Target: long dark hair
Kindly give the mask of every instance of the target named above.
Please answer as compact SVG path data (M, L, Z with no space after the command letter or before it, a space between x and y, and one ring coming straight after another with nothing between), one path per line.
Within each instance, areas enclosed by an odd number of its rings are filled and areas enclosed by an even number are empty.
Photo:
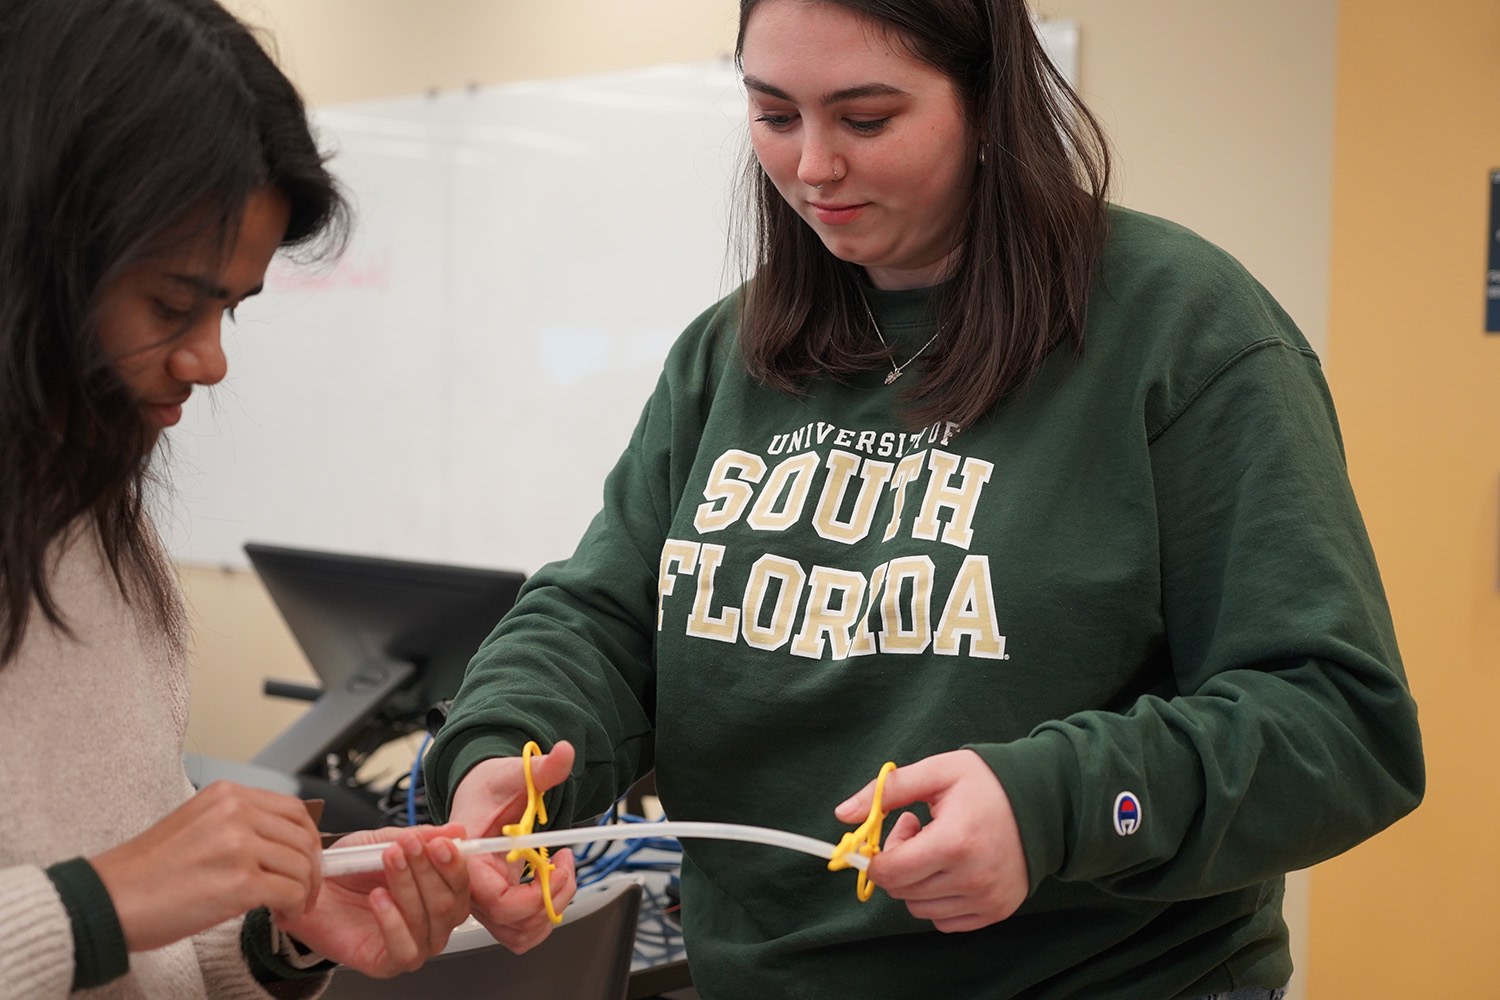
M1088 289L1107 234L1108 147L1101 127L1047 57L1032 25L1026 0L821 0L849 10L890 32L892 38L954 82L986 154L977 166L957 256L940 309L941 337L934 351L919 362L921 377L906 400L908 420L917 426L945 420L967 427L1031 374L1058 343L1070 341L1081 350ZM751 156L744 181L748 196L745 259L749 280L740 305L741 356L754 377L786 392L799 393L810 375L842 379L887 363L890 354L878 345L861 300L862 269L831 255ZM741 0L736 60L742 55L746 24L762 0Z
M130 393L99 345L94 314L100 292L126 270L195 235L209 234L227 248L250 194L269 185L292 204L285 244L326 250L347 233L347 208L310 133L301 98L247 29L213 0L6 0L0 26L0 301L0 664L16 655L34 605L50 623L67 630L48 585L48 549L79 519L92 523L122 594L142 593L164 628L178 616L170 573L144 509L152 438Z

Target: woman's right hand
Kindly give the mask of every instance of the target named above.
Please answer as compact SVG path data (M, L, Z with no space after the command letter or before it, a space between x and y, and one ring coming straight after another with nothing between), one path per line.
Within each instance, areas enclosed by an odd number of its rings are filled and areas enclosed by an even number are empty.
M303 803L294 797L219 781L208 786L140 835L89 860L110 895L130 952L160 948L260 906L291 915L302 915L313 906L321 885L321 838Z
M539 880L521 883L522 862L506 862L504 853L473 855L469 859L472 913L497 941L519 954L541 943L553 928L544 905ZM448 820L462 824L469 839L501 835L502 826L520 820L528 801L522 757L490 758L474 766L462 779L453 796ZM532 777L541 792L560 784L570 774L575 754L570 743L560 740L547 755L532 756ZM550 886L555 910L560 913L576 892L573 855L564 848L548 858L556 868L550 873Z

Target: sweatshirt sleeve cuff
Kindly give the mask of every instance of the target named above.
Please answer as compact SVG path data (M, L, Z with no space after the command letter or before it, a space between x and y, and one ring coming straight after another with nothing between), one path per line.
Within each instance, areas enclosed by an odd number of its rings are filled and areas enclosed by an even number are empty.
M281 981L312 978L324 974L337 964L313 952L296 948L294 940L275 929L267 908L262 907L251 911L246 916L242 926L241 947L247 964L256 981L265 987Z
M520 756L525 743L531 738L516 730L504 730L497 732L461 734L445 744L440 744L438 753L427 755L425 780L428 791L428 805L434 822L445 822L448 818L454 792L468 771L481 762L489 758Z
M46 873L53 883L68 914L74 943L74 975L71 989L75 991L100 986L124 975L129 970L129 954L115 908L107 890L89 861L81 857L56 864L46 869Z
M1074 790L1078 779L1078 763L1071 743L1063 734L1043 729L1023 739L1003 744L973 744L966 747L978 753L994 772L1006 793L1019 829L1027 864L1029 893L1034 893L1043 879L1060 871L1067 860L1068 831L1073 823Z

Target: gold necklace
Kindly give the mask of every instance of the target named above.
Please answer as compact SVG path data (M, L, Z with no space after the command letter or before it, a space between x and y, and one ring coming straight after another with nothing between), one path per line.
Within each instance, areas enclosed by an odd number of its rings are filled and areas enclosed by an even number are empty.
M896 365L893 355L890 359L892 370L884 379L885 385L890 385L900 378L906 369L932 345L941 333L941 326L938 330L911 358L901 365ZM882 345L889 353L890 349L884 338L866 299L862 294L861 298L872 327Z

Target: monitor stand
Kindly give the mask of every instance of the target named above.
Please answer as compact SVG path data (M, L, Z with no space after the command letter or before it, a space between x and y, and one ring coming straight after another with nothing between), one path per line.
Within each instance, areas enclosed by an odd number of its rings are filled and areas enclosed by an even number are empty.
M381 702L416 674L413 663L391 659L368 660L341 685L323 692L304 715L251 759L251 764L295 775L321 767L330 747L339 747L371 716Z

